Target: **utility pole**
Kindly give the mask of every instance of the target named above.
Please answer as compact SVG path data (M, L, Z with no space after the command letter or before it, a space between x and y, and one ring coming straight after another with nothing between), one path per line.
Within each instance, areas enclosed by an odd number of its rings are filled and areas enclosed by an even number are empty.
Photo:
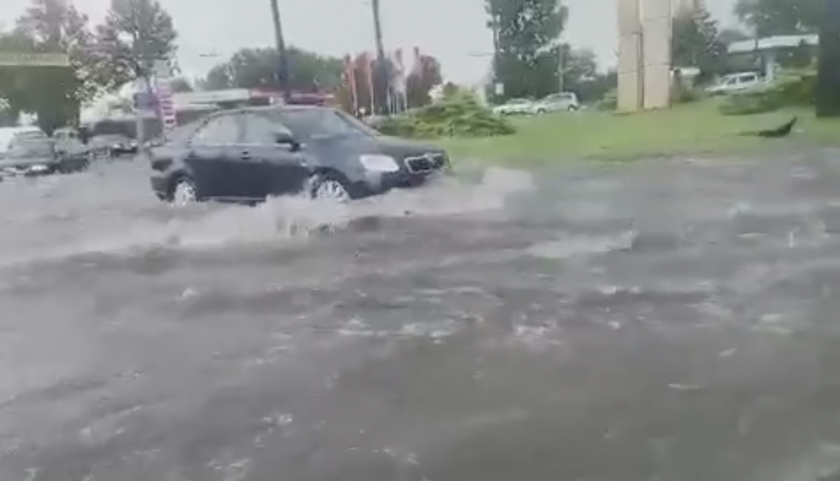
M815 100L816 111L817 117L840 117L840 91L838 91L838 82L840 82L840 25L840 0L823 0L824 10L819 32L819 49L818 70Z
M562 39L563 37L564 17L562 7L558 16L559 29L558 36L558 93L564 92L565 86L565 63L566 59L565 50Z
M564 47L561 41L558 47L558 93L564 92L565 85L564 81L565 73L565 56Z
M374 28L375 42L377 57L373 71L375 99L372 100L375 113L386 113L388 108L387 105L387 99L389 88L388 75L389 75L383 42L380 12L380 0L371 0L371 4ZM381 97L385 97L386 103L384 112L382 106ZM385 96L381 95L383 87L385 91Z
M288 61L286 47L282 29L278 0L270 0L271 4L272 16L275 38L275 45L278 55L277 76L278 84L282 94L284 104L289 104L291 101L291 93L289 81L289 76Z

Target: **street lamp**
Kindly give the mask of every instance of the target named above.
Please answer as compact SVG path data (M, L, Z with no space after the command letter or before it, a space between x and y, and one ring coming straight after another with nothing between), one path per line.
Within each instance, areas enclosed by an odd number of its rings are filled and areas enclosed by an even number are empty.
M277 77L279 86L283 97L284 104L289 104L291 100L291 94L289 80L289 75L288 62L285 42L282 30L278 0L270 0L271 4L272 16L275 38L275 45L278 55Z

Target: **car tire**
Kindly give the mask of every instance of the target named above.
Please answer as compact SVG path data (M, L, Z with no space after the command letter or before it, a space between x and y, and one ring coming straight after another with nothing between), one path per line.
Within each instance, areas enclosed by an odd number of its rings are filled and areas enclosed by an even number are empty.
M567 110L570 112L574 112L578 110L578 107L574 105L570 105Z
M543 115L547 113L546 109L541 108L536 110L536 114L541 115Z
M353 197L350 190L345 182L337 175L326 173L316 173L310 178L308 186L309 196L314 199L320 199L333 201L343 203L350 201Z
M169 200L175 207L181 207L195 203L200 202L201 198L198 187L194 181L189 176L179 176L173 183L169 196Z

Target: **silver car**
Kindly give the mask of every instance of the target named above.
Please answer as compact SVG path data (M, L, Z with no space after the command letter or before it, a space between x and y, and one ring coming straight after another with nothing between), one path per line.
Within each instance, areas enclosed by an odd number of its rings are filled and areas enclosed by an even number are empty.
M533 114L542 114L551 112L566 111L575 111L579 109L579 103L577 95L572 92L563 92L561 93L551 94L538 101L533 104Z
M516 115L529 115L533 113L533 101L529 99L518 98L508 100L506 103L497 106L492 109L495 114L503 116Z

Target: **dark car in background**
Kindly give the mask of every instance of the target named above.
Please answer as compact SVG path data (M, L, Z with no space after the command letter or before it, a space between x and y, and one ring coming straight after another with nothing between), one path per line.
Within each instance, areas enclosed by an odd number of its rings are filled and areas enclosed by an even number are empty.
M153 170L151 181L153 190L160 199L182 204L194 201L212 200L256 203L271 196L300 193L342 201L380 194L394 188L412 187L421 185L447 168L449 161L445 150L427 143L384 136L353 117L333 108L307 106L245 108L214 113L174 135L143 148Z
M83 153L75 153L58 150L54 139L44 137L21 140L17 142L7 151L0 155L0 175L5 177L18 176L38 176L59 173L69 173L84 170L89 164L87 156Z
M111 158L123 155L132 155L136 153L138 149L138 143L126 135L120 134L102 134L93 136L88 139L87 146L89 153L96 157L102 157Z

